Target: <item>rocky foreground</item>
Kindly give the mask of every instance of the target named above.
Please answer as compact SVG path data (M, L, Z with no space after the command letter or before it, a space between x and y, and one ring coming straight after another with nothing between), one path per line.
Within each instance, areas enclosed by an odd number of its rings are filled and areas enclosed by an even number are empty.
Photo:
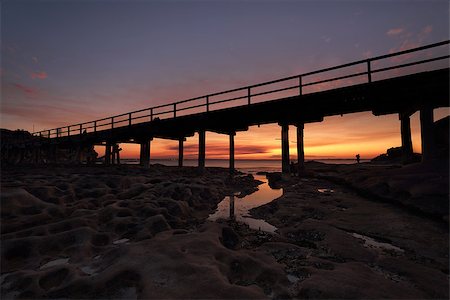
M231 180L226 170L211 168L200 174L195 168L174 168L155 165L148 169L130 166L110 167L2 167L1 214L1 298L120 298L124 299L173 298L244 298L448 298L448 223L436 216L371 197L351 186L352 176L361 180L363 173L370 178L371 169L360 171L360 176L348 175L359 171L324 165L309 166L314 170L302 178L288 178L279 182L284 192L281 198L251 211L253 215L264 219L278 228L276 235L255 231L232 221L210 222L205 220L226 194L241 192L241 196L254 191L258 184L252 177L241 174ZM410 198L403 193L403 202ZM367 185L366 190L378 191Z
M272 202L252 210L252 215L262 218L278 228L278 233L286 243L277 251L275 247L271 250L279 263L283 264L295 283L292 288L297 298L409 298L448 299L449 295L448 164L433 165L383 166L370 164L350 165L330 165L312 162L307 165L307 174L302 179L273 176L272 184L283 188L283 196Z

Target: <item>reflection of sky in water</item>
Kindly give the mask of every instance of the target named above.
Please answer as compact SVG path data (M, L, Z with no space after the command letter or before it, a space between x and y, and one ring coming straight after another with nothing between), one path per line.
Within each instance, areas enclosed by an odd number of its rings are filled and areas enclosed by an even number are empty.
M269 232L274 232L277 228L268 223L263 220L251 218L249 214L250 209L261 206L274 200L282 195L282 189L275 190L270 188L267 182L268 180L262 175L254 175L255 179L265 182L258 186L259 190L242 198L235 196L227 196L219 203L216 212L210 215L208 219L212 221L219 219L227 219L234 216L237 221L248 224L250 228L258 230L258 229ZM230 206L231 208L231 216L230 213ZM234 215L233 212L233 207L234 209Z

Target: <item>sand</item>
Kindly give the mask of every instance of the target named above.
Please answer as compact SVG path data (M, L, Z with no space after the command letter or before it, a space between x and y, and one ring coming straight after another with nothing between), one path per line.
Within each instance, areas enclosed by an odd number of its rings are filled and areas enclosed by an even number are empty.
M251 211L253 216L264 219L278 228L275 234L249 229L248 226L230 220L208 221L206 219L225 195L240 192L242 196L255 191L259 183L253 177L241 174L231 181L226 169L212 168L200 173L195 168L178 168L155 165L147 169L133 166L24 167L2 168L1 213L1 298L120 298L120 299L204 298L229 299L265 299L266 298L448 298L448 224L440 217L363 195L344 180L350 181L351 176L361 178L361 174L366 174L370 180L372 170L362 170L359 177L352 174L357 171L340 166L312 165L308 177L288 179L277 183L283 187L283 197ZM426 191L414 194L426 197ZM398 175L389 175L387 182ZM403 203L409 203L405 195Z

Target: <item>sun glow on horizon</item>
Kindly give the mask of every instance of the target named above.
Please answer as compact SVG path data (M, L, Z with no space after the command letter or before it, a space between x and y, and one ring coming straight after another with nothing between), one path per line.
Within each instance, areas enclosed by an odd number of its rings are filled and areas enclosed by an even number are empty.
M325 158L340 159L353 158L358 153L365 159L369 159L386 152L388 148L401 146L400 127L400 122L396 114L381 116L375 116L367 112L325 118L323 122L305 124L304 137L305 151L305 158ZM238 132L235 137L235 160L268 160L281 158L281 128L275 124L250 127L248 131ZM210 132L206 132L206 159L229 159L229 136ZM178 159L178 141L155 138L151 143L151 159ZM419 113L417 112L411 116L411 129L414 153L421 153L421 145ZM198 133L184 141L184 159L198 159ZM140 145L123 143L121 157L139 159ZM297 161L296 126L289 126L289 140L290 156L292 160ZM449 107L435 110L435 120L448 116L450 112ZM104 153L104 147L97 146L96 150L101 157Z

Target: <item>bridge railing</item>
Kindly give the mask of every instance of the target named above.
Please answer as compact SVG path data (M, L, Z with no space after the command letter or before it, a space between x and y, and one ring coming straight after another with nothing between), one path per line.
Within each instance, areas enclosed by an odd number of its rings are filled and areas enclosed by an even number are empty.
M195 113L202 112L208 112L219 105L235 101L246 102L241 105L250 105L255 102L255 98L267 95L289 91L293 92L297 95L303 95L308 87L321 85L342 80L356 78L364 78L363 82L371 83L375 74L438 61L449 59L448 51L444 52L447 54L414 61L405 63L400 63L391 66L377 67L375 63L388 59L394 60L399 57L425 50L448 45L450 40L440 42L397 52L352 62L284 78L215 93L157 106L147 108L100 119L42 131L34 132L33 135L50 138L82 134L85 132L95 132L132 125L139 123L153 121L164 116L175 118L187 110L191 110L198 109ZM324 79L319 78L307 83L306 79L329 72L340 70L358 65L358 69L352 73ZM259 88L281 83L289 83L289 85L263 91L255 91ZM219 97L232 94L231 98L221 98ZM399 62L405 61L402 59L398 59Z

